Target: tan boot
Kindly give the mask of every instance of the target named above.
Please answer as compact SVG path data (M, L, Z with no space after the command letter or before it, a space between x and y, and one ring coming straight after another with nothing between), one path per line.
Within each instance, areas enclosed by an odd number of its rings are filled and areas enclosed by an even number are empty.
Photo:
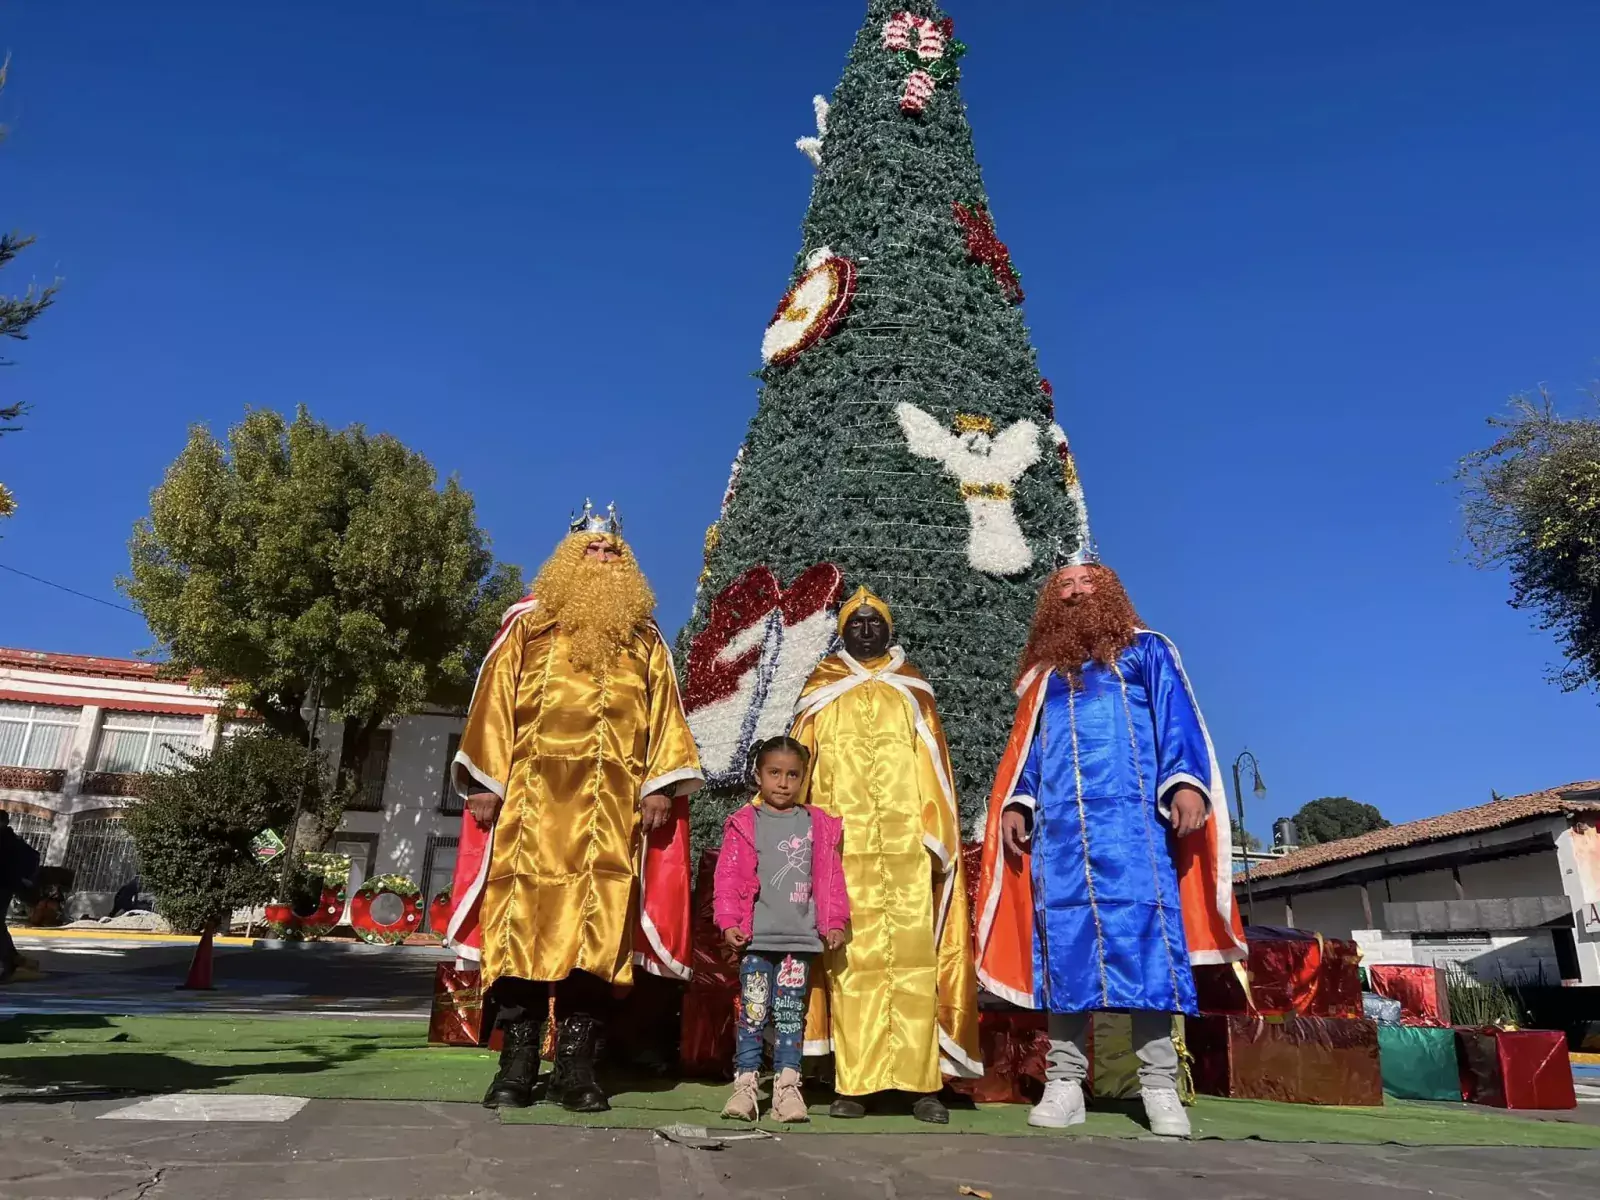
M801 1090L801 1078L799 1072L791 1068L786 1068L776 1075L773 1088L771 1114L777 1121L784 1123L800 1123L809 1121L806 1103Z
M757 1072L748 1071L737 1074L734 1083L734 1089L722 1112L723 1117L736 1120L755 1122L759 1116L759 1097Z

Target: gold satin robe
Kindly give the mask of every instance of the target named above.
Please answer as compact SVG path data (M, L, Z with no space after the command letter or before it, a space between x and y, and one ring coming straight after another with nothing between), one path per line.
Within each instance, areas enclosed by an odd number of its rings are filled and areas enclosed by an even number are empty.
M633 637L604 682L570 666L567 635L534 610L520 615L484 661L462 739L456 768L505 786L480 910L482 987L505 975L542 982L561 980L576 968L622 986L632 983L632 943L641 847L640 800L655 791L691 791L701 780L697 750L683 713L669 649L652 623Z
M978 1045L976 977L972 958L958 824L947 749L930 686L897 652L861 665L860 676L842 654L823 659L803 690L793 735L812 751L808 801L843 820L843 867L852 910L848 938L839 951L824 953L824 972L815 972L805 1037L808 1052L823 1052L831 1037L837 1092L861 1096L888 1089L927 1094L941 1088L941 1074L971 1078L983 1074ZM855 684L814 712L807 707L823 688L843 687L854 678ZM932 748L918 731L918 716Z

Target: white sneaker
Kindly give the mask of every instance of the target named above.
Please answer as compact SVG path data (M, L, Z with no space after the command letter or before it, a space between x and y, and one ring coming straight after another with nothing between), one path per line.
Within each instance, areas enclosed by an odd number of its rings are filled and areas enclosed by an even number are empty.
M1191 1134L1190 1120L1182 1105L1177 1091L1169 1088L1142 1088L1141 1097L1151 1132L1160 1137L1189 1138Z
M1077 1081L1057 1080L1047 1082L1040 1102L1029 1111L1028 1123L1032 1126L1046 1128L1064 1128L1085 1123L1086 1111L1082 1085Z

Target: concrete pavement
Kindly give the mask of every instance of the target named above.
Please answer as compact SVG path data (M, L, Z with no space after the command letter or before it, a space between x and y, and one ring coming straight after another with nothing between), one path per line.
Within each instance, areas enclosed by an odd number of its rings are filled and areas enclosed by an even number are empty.
M565 1197L599 1200L658 1197L662 1200L864 1200L958 1200L963 1185L991 1192L995 1200L1038 1196L1130 1200L1317 1200L1443 1198L1502 1200L1506 1195L1558 1197L1593 1195L1600 1155L1551 1150L1311 1146L1256 1143L1053 1140L967 1137L809 1135L733 1144L721 1151L688 1150L644 1132L499 1125L491 1113L471 1105L312 1101L283 1121L237 1123L102 1119L128 1102L0 1105L0 1200L432 1200Z
M453 956L435 947L375 947L360 943L277 943L231 939L215 946L213 992L179 992L196 942L192 939L138 935L53 933L44 937L21 932L15 936L19 949L40 961L47 977L35 982L11 984L0 989L0 1016L16 1013L143 1015L160 1013L329 1014L344 1016L426 1017L430 1009L435 965Z

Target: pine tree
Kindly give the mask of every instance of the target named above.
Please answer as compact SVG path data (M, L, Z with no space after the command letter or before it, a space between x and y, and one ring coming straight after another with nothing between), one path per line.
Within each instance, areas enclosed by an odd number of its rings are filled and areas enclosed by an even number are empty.
M1022 288L1003 244L996 237L956 77L962 47L944 13L933 4L872 0L831 103L818 102L820 137L799 144L819 163L791 283L801 281L830 253L845 261L832 280L856 288L836 326L818 325L815 299L839 301L809 286L786 298L764 344L763 388L718 521L708 532L705 571L683 648L708 628L714 598L750 568L764 564L786 586L815 564L833 563L843 571L845 594L864 583L892 605L900 643L933 684L948 734L965 830L983 806L1014 710L1011 686L1039 588L1058 551L1072 551L1086 532L1076 474L1020 310ZM712 842L725 805L697 802L696 834ZM694 719L698 668L692 651L686 695ZM710 789L730 803L736 786ZM1013 512L1021 539L1006 535Z

